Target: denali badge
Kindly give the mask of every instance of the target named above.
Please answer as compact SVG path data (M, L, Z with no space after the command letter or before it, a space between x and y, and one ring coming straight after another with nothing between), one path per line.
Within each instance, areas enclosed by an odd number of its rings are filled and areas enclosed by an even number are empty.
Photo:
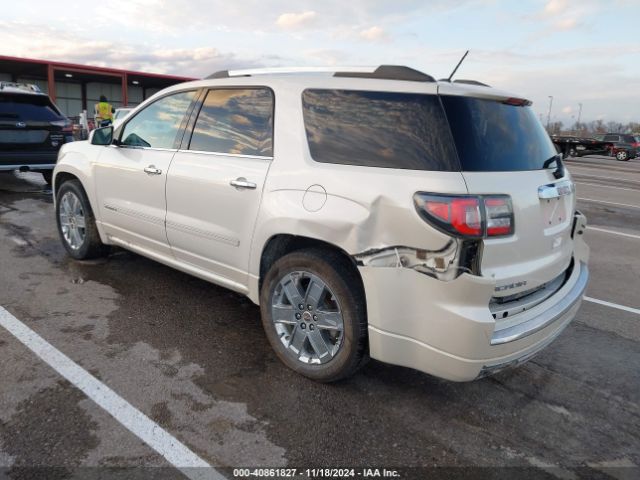
M522 281L514 283L495 287L495 292L500 292L525 286L527 285L527 281Z

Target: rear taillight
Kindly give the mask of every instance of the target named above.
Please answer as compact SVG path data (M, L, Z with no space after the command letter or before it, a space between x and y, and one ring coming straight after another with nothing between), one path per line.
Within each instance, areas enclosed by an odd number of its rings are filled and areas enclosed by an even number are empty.
M513 233L513 211L510 197L506 196L501 196L497 197L483 197L486 215L486 235L490 237L510 235Z
M511 198L507 195L485 195L481 196L465 195L446 195L423 193L415 193L414 198L415 206L421 217L433 225L446 232L455 236L476 238L506 236L513 234L514 230L514 219Z

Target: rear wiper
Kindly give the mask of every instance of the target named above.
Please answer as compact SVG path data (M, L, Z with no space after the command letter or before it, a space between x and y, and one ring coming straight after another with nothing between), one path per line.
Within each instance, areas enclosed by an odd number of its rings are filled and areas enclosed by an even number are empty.
M557 154L545 161L543 165L543 169L549 168L552 163L556 162L556 168L553 173L554 178L559 179L564 177L565 173L564 165L562 159L562 154Z

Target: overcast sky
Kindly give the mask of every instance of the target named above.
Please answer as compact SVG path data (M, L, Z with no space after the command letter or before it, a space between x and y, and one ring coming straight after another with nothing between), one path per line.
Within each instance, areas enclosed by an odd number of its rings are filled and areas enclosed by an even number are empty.
M402 64L420 69L438 78L447 77L466 48L472 51L459 71L458 78L473 78L520 94L534 101L535 110L546 119L550 95L554 96L552 119L574 122L579 102L583 104L582 120L640 121L640 1L634 0L324 0L112 0L76 2L24 1L3 3L0 24L0 54L200 77L221 69L265 66Z

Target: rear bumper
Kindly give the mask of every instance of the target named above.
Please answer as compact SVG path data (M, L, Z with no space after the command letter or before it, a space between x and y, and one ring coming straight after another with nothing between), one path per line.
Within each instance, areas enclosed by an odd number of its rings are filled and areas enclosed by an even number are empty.
M589 276L587 265L588 250L581 237L576 240L573 270L564 284L556 293L540 304L518 315L519 321L498 331L488 305L495 286L490 279L464 274L450 282L442 282L407 268L390 268L360 267L366 291L369 325L368 331L371 357L384 362L413 368L452 381L468 381L526 361L553 341L574 318L580 306Z
M38 170L52 170L55 166L57 159L58 151L34 152L25 151L15 152L4 152L0 151L0 170L15 170L19 169Z

